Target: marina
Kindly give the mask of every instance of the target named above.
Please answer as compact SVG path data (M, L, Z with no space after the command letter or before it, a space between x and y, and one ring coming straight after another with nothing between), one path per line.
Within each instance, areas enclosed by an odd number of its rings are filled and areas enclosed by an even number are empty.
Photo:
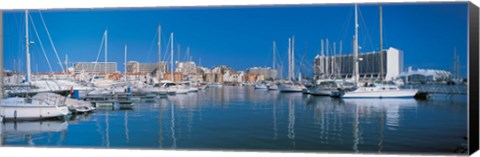
M319 151L369 153L392 153L402 151L429 153L451 153L461 144L467 142L463 138L466 134L466 102L463 96L455 96L447 99L442 96L438 96L429 100L401 99L341 99L308 95L300 93L283 93L276 91L256 90L252 87L240 87L226 86L222 88L209 88L202 92L177 95L150 103L138 102L132 109L102 108L88 114L74 115L67 121L19 122L3 122L3 146L40 146L98 148L180 149L211 150L288 151ZM447 132L439 132L434 130L451 130ZM450 125L443 125L446 120Z
M8 25L8 30L19 34L8 35L8 58L15 58L0 66L5 71L2 75L0 110L0 142L2 146L108 148L228 150L314 152L325 151L355 153L393 153L404 152L442 154L465 153L467 140L468 81L459 59L466 55L457 55L457 47L453 48L454 70L422 69L413 70L412 66L429 68L446 67L423 63L411 48L401 44L384 43L383 20L384 5L369 6L355 4L343 6L337 18L346 19L341 30L338 25L332 25L330 30L316 29L326 23L316 23L308 31L302 32L302 28L291 24L284 28L266 28L266 24L258 26L266 30L289 28L278 35L258 33L258 38L242 37L246 32L238 33L230 40L228 29L214 37L216 30L204 31L214 34L195 35L185 27L171 24L180 21L192 21L161 16L166 22L144 22L142 29L118 19L124 12L137 13L129 10L117 14L109 12L101 17L112 14L119 23L83 32L89 35L77 34L65 37L65 31L49 30L47 26L64 24L44 19L43 12L47 18L64 17L54 11L33 10L13 11L8 14L8 21L23 19L14 26ZM333 36L345 35L335 39L310 34L314 32L322 34L339 29ZM170 10L138 11L148 19L153 19L147 12L160 15ZM186 11L190 16L207 14L201 10ZM240 8L250 14L258 15L247 8ZM42 41L47 39L50 44L47 49ZM246 27L232 27L241 32ZM367 16L365 9L376 13ZM312 6L310 12L322 10ZM375 38L370 33L369 28L375 30ZM449 48L463 43L450 43ZM204 29L215 28L211 26L199 26ZM323 18L331 13L322 11ZM388 5L387 12L395 9ZM84 16L73 12L71 16ZM130 19L140 20L135 15ZM65 15L66 21L73 19ZM195 27L199 23L187 24ZM37 29L37 23L44 27ZM395 36L387 38L398 40ZM6 53L1 46L2 55ZM230 41L222 44L222 40Z

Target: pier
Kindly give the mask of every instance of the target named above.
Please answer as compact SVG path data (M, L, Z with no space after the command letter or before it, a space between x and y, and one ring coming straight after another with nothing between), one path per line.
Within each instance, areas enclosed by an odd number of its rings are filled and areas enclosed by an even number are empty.
M406 89L417 89L418 93L416 94L415 98L425 99L429 97L429 95L433 94L437 94L456 95L467 95L468 87L466 84L458 85L435 84L434 84L414 84L410 85L405 85L401 86L401 88Z
M157 96L155 95L139 95L127 93L119 93L115 94L111 94L93 95L85 95L78 98L82 100L88 101L95 105L95 107L113 107L115 103L121 104L120 105L120 107L125 108L132 107L134 102L143 100L147 102L155 101L153 100Z

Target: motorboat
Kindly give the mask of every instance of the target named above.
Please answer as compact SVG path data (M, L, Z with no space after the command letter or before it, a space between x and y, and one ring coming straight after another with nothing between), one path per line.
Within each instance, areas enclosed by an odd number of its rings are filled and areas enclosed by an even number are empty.
M92 112L97 108L93 107L93 104L87 101L77 100L69 98L67 98L66 103L67 106L72 113L80 113L78 114Z
M58 117L62 117L70 113L65 102L66 101L66 97L53 93L40 93L35 96L26 98L14 97L3 99L0 102L1 107L0 114L5 120L35 120L53 118Z
M418 90L416 89L400 89L398 86L394 85L386 84L374 83L368 84L367 82L364 86L358 87L357 88L350 91L343 91L338 94L341 98L412 98L417 94Z
M254 85L254 88L257 89L268 89L267 85L264 83L258 83Z
M188 93L190 88L183 83L176 83L172 81L167 80L163 80L158 84L159 90L160 92L170 94L186 94Z

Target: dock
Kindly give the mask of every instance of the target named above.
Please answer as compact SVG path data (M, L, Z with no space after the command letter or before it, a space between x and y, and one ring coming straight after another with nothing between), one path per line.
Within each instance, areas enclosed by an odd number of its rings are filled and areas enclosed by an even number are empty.
M436 94L455 95L467 95L468 87L466 84L458 85L435 84L413 84L411 85L404 85L400 87L403 89L416 89L419 91L418 92L415 96L415 98L423 99L427 99L431 94Z

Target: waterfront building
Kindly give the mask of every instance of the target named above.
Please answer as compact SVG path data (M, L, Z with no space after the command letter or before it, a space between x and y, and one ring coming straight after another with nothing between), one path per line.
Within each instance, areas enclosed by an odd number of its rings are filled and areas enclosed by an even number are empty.
M146 83L149 83L150 79L149 80L148 75L147 73L135 72L127 72L127 80L130 81L138 81Z
M223 81L227 83L235 83L233 84L243 83L244 81L245 72L241 71L237 72L232 71L228 71L224 74L223 75Z
M184 75L181 73L177 72L173 72L173 76L174 80L172 81L176 82L180 82L184 81ZM172 76L172 73L170 72L166 72L168 73L164 73L163 81L164 80L171 80Z
M399 79L400 79L405 83L413 84L420 83L435 83L446 82L452 79L452 73L444 70L430 69L421 69L413 70L410 66L407 71L403 72L399 75Z
M205 74L210 72L210 69L204 67L198 66L197 65L196 72L198 74L205 75Z
M392 48L382 51L382 55L380 55L380 52L375 52L361 53L358 57L362 59L359 62L359 80L370 81L375 80L379 80L381 76L381 67L383 66L383 74L383 78L388 81L395 79L399 76L403 67L403 52L397 49ZM344 79L348 79L352 78L354 61L353 63L353 54L348 54L346 55L324 56L317 55L314 60L314 79L327 79L331 78ZM380 56L384 56L383 57L383 65L381 64Z
M190 61L191 62L177 62L176 65L176 72L182 73L184 75L193 75L197 73L196 63L195 65L195 63Z
M272 69L269 67L252 67L254 68L249 68L247 71L248 74L254 74L259 76L263 76L263 79L261 79L262 81L265 80L275 80L277 77L277 70L273 69Z
M167 70L167 66L168 66L166 62L160 62L160 66L159 63L140 63L136 61L129 61L127 64L127 72L129 72L133 73L138 72L153 73L157 71L158 68L161 72L166 72Z
M113 73L117 71L117 63L115 62L106 62L108 63L102 62L76 62L78 63L74 63L74 72L77 73Z
M230 67L223 65L221 66L219 66L212 68L211 72L214 73L219 73L224 74L228 71L232 71L234 70Z
M260 75L251 73L247 73L249 74L246 74L246 82L250 83L254 83L264 81L265 79L264 75Z
M202 82L204 81L203 76L202 74L192 74L194 75L189 75L187 76L187 80L197 82Z
M210 72L212 73L207 73L205 74L205 78L204 80L209 83L223 83L223 75L220 73Z

